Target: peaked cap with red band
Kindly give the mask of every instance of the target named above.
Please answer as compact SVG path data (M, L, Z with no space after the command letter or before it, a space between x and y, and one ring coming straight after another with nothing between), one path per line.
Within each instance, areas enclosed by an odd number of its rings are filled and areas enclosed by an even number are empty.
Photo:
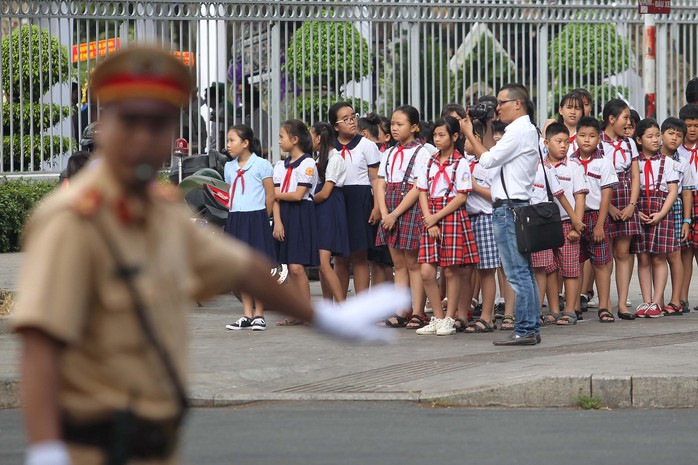
M132 46L112 55L96 67L91 79L91 90L93 97L103 105L108 105L112 103L133 100L137 101L142 100L151 101L172 106L177 108L187 106L193 89L194 82L190 70L176 58L163 49L147 46Z

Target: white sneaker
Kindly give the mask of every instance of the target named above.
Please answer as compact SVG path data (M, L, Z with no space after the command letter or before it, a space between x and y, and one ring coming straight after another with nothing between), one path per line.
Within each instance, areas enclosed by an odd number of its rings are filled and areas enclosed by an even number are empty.
M421 335L432 335L437 334L437 332L442 323L443 320L432 316L430 322L425 326L416 330L416 334Z
M444 336L456 334L455 321L453 318L449 317L445 317L442 321L436 332L436 336Z
M632 306L632 302L630 298L628 297L626 300L626 306L630 307Z
M594 308L598 308L599 304L598 296L595 295L590 301L589 299L587 306L590 307Z

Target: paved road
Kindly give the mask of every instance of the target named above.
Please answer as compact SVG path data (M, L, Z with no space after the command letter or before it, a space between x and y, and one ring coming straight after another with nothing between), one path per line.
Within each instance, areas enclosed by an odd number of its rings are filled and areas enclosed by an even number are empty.
M230 409L195 409L189 419L184 448L184 463L200 465L422 465L473 464L488 465L587 465L591 464L620 465L695 464L698 457L698 444L695 440L695 431L698 420L698 410L619 410L609 411L434 408L404 403L268 403ZM18 410L0 411L0 463L7 465L21 464L22 442Z

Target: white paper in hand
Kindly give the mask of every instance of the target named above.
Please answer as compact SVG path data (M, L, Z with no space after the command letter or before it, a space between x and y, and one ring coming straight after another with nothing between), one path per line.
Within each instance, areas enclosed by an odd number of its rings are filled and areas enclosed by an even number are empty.
M395 333L376 326L376 323L391 316L398 311L402 311L408 308L411 302L411 295L408 289L389 284L382 284L347 300L341 304L324 301L315 305L315 324L317 328L331 335L350 340L370 342L376 341L387 342L394 340Z

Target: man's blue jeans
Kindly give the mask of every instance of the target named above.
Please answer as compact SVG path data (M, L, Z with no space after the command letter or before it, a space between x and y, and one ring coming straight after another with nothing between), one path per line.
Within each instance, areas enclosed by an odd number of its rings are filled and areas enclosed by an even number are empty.
M521 336L539 333L540 321L540 302L537 285L530 257L523 255L518 251L515 230L513 212L507 204L493 209L493 229L505 276L516 294L515 311L515 333ZM518 206L526 205L529 203L513 201L513 205Z

